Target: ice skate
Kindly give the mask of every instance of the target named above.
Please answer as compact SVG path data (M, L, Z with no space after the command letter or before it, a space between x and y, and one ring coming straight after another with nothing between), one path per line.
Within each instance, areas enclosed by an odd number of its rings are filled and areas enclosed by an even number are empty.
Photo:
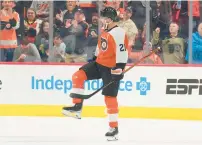
M118 140L118 127L114 127L116 128L110 128L109 130L105 135L108 141L114 141Z
M63 107L62 113L66 116L71 117L78 119L81 119L82 105L82 103L77 103L79 104L75 104L74 106L67 107Z

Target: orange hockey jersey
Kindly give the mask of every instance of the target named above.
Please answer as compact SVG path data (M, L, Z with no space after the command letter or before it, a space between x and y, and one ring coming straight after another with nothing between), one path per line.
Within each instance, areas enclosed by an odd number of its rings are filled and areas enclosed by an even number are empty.
M115 67L116 65L116 63L127 63L128 59L128 54L129 50L128 45L128 39L124 30L121 28L117 26L115 26L115 27L108 31L103 31L101 34L100 38L98 39L98 43L95 55L97 56L96 62L104 66L109 67Z
M13 19L14 18L17 22L16 26L11 28L12 29L6 29L0 30L0 49L5 48L3 49L12 48L16 48L17 46L17 42L16 29L18 29L20 25L20 18L18 13L14 11L13 12L13 13L9 15L3 8L1 11L0 9L0 21L9 22L9 19Z

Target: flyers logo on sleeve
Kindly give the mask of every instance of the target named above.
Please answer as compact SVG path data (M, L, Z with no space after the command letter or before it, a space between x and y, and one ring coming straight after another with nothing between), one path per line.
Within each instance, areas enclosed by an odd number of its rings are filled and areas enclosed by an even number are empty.
M104 52L105 51L108 49L108 44L106 39L102 38L101 39L101 48Z

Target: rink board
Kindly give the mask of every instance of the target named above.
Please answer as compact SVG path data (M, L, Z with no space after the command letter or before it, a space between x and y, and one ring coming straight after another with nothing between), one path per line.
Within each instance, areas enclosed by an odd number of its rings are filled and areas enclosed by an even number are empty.
M146 66L139 66L134 68L126 74L120 84L118 100L119 100L120 112L120 118L149 118L170 119L193 120L202 120L202 76L201 78L202 71L201 67L174 67L166 66L162 67ZM72 87L71 76L81 65L26 65L9 65L1 64L0 67L0 116L62 116L61 111L62 107L72 103L71 98L68 96ZM99 93L90 99L85 101L85 105L83 113L83 117L106 117L105 110L104 97ZM101 80L85 82L85 94L91 93L101 86L102 84Z

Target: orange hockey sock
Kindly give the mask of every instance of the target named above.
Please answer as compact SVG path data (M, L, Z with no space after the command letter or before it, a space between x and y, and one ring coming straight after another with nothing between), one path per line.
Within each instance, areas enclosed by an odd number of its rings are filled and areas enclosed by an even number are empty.
M105 96L105 102L107 109L108 116L109 122L109 126L113 128L116 127L118 127L118 110L119 112L118 108L118 104L117 99L116 97L109 96Z
M72 77L72 85L73 83L72 93L83 94L84 92L84 83L87 79L86 73L82 70L78 70L80 71L75 72ZM74 104L79 103L83 102L82 101L82 99L78 98L73 98L73 102Z

